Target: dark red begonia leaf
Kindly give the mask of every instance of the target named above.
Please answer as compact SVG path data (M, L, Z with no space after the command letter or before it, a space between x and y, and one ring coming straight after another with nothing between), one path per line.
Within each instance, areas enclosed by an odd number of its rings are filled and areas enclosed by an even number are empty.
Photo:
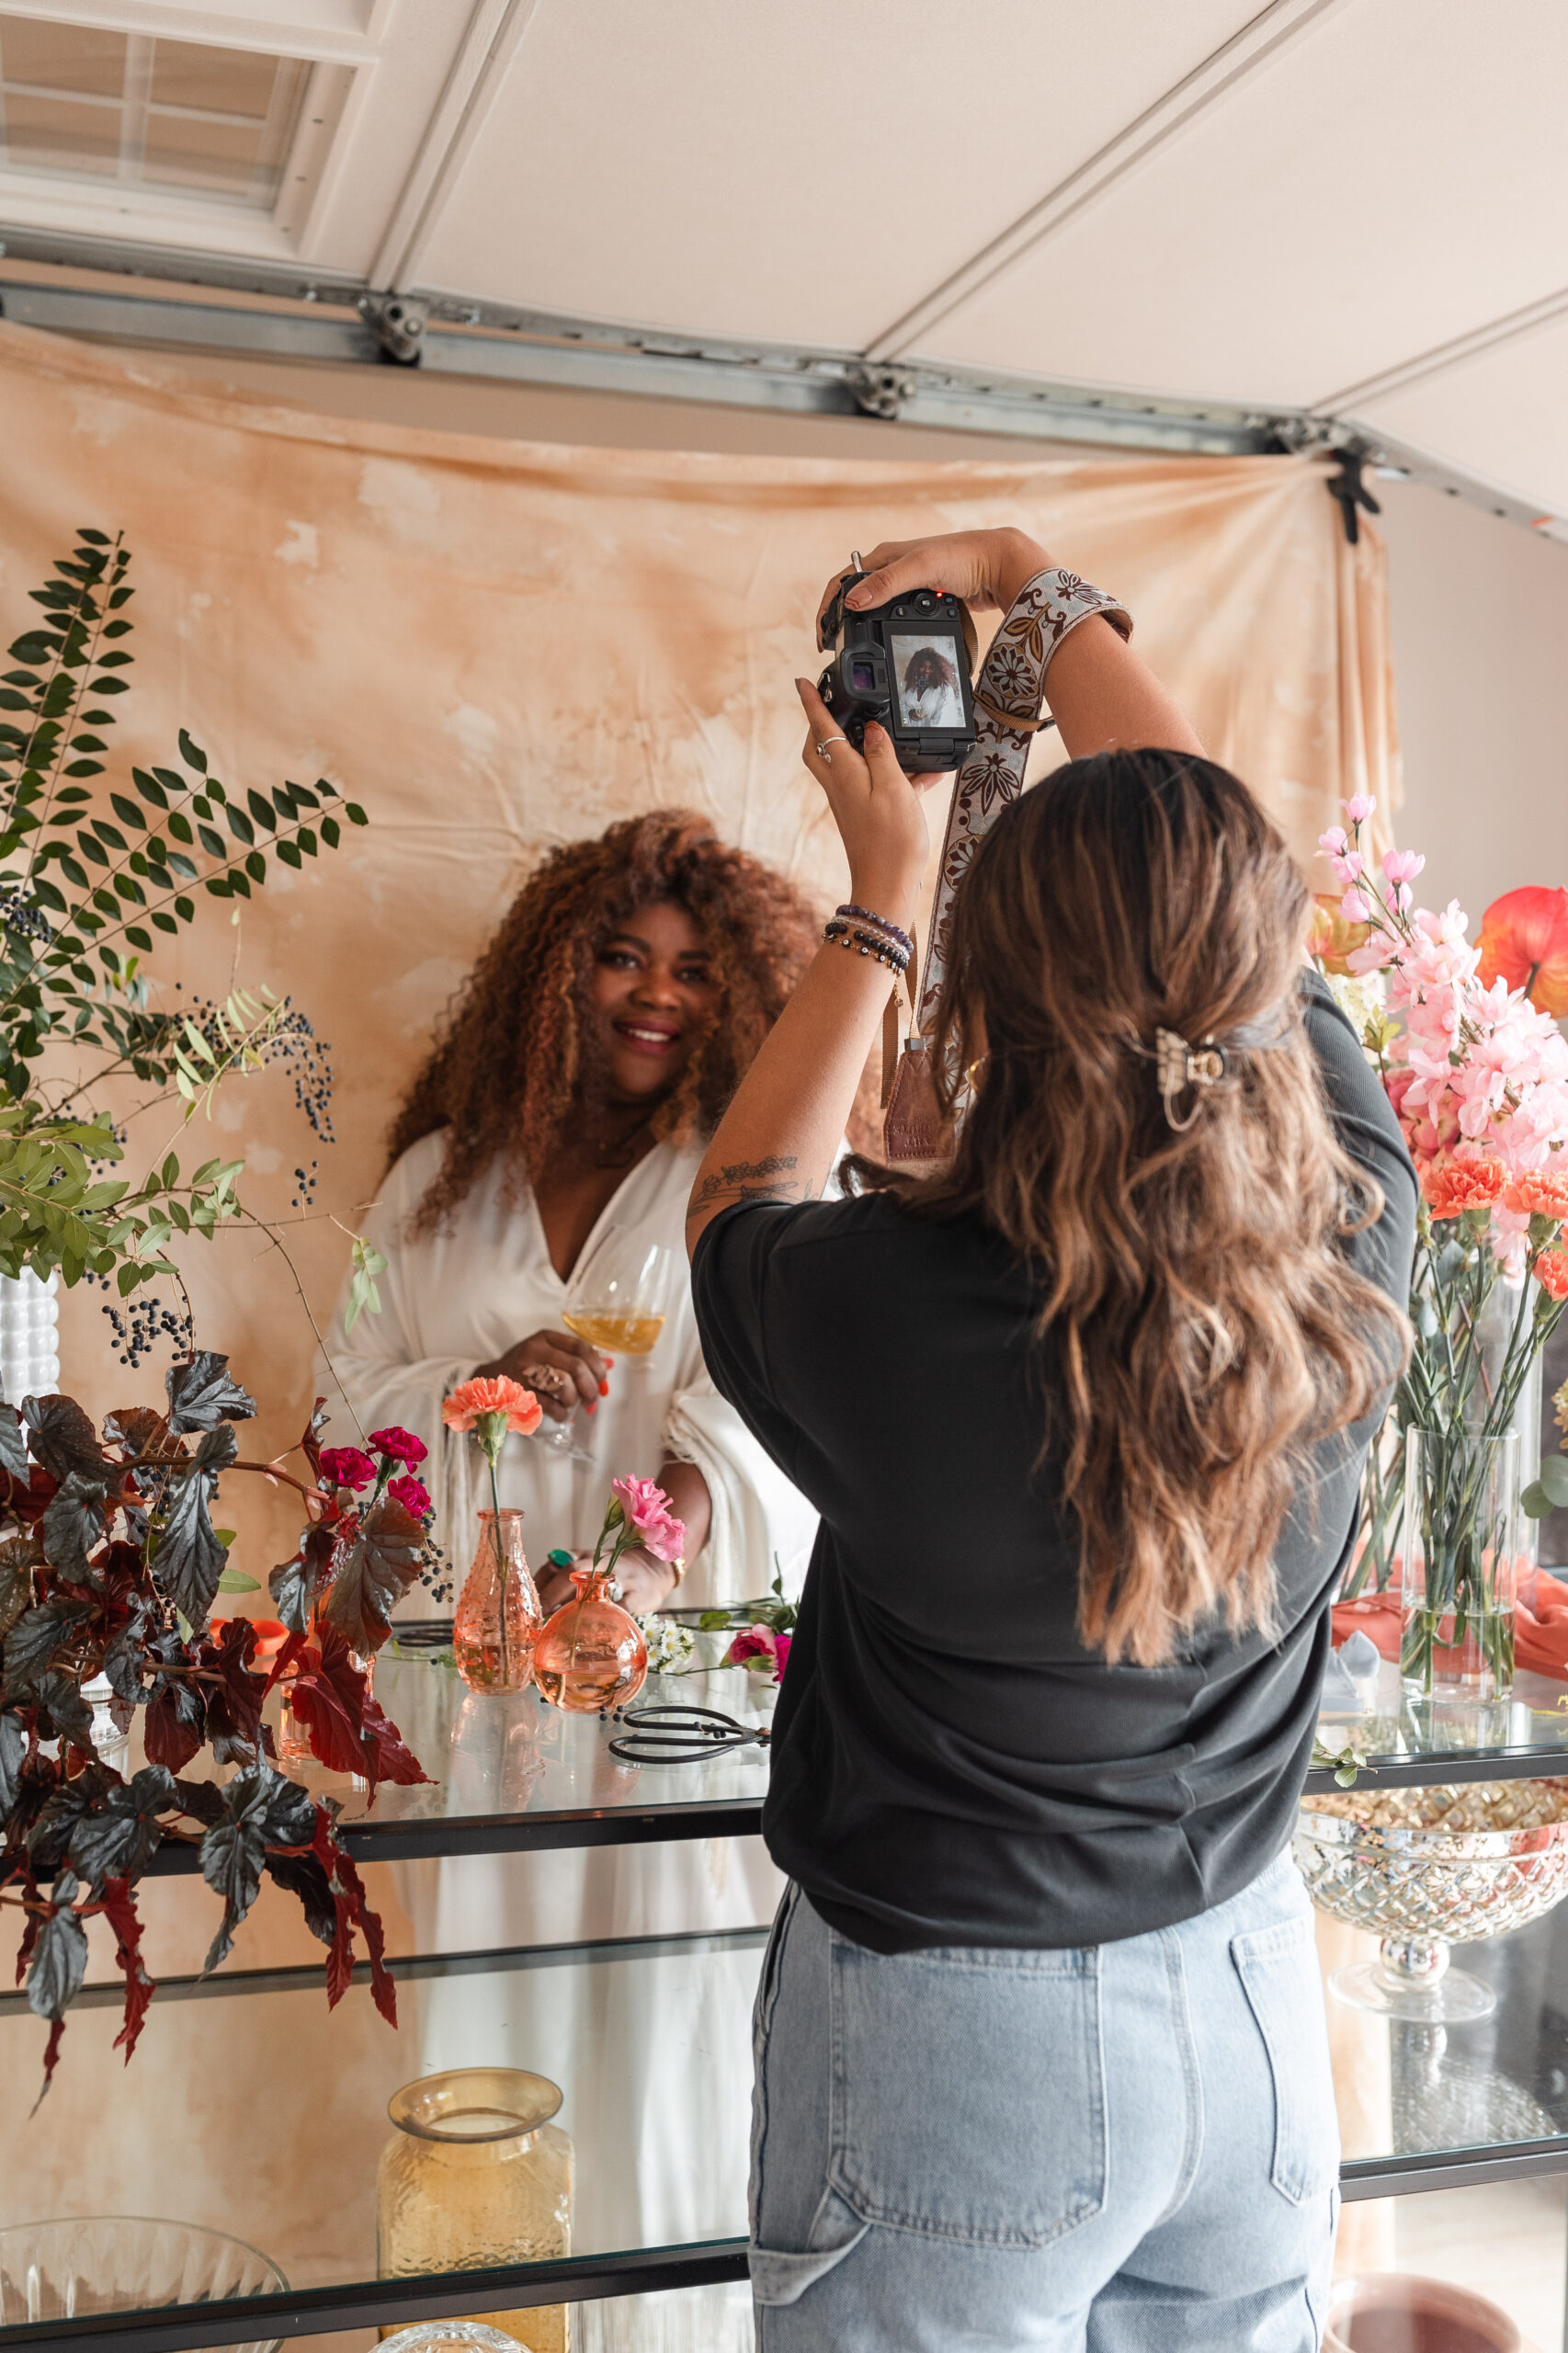
M144 1969L141 1949L142 1927L128 1879L108 1880L102 1893L102 1908L117 1936L116 1959L126 1979L123 2023L113 2048L124 2048L126 2063L130 2063L156 1986Z
M359 1535L341 1562L323 1606L327 1622L361 1655L372 1655L389 1637L391 1613L418 1575L426 1539L422 1524L392 1497L386 1496L361 1519Z

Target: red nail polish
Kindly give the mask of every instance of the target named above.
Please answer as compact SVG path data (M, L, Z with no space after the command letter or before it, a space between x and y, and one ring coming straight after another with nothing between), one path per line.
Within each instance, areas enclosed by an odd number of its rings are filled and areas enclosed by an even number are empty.
M587 1401L585 1406L585 1411L591 1415L597 1411L597 1403L593 1401Z
M602 1398L608 1395L608 1381L601 1381L599 1387L599 1393Z

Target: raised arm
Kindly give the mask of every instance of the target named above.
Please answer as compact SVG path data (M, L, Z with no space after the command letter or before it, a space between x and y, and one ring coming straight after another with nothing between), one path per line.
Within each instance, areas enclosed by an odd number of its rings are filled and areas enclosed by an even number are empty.
M756 1199L797 1202L819 1197L826 1183L888 996L888 973L879 963L824 943L741 1086L699 1170L688 1211L687 1245L691 1251L710 1219L733 1203ZM803 764L825 793L847 855L851 902L908 930L929 846L920 791L899 770L886 732L868 725L863 759L846 741L808 681L795 682L809 721ZM1111 624L1095 616L1070 632L1057 648L1046 676L1047 699L1071 756L1151 744L1200 754L1202 746L1175 703ZM1000 529L880 546L867 560L871 572L848 601L876 607L909 587L951 590L975 608L1008 608L1033 577L1051 565L1046 551L1022 532ZM824 593L823 610L837 585L836 577Z

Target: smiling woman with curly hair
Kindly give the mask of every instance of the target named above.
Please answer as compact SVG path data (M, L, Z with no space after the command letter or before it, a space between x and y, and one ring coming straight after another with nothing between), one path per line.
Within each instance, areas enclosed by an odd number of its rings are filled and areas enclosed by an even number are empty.
M490 1164L506 1155L516 1186L527 1171L547 1172L584 1115L597 1127L615 1097L615 1038L596 1017L596 972L623 923L653 904L681 911L697 937L684 941L705 969L705 995L682 1061L637 1072L628 1096L643 1116L619 1141L628 1159L655 1140L681 1143L712 1130L814 949L814 926L797 892L759 861L718 842L698 817L663 810L613 825L602 835L553 851L517 896L461 992L439 1038L406 1096L390 1136L391 1162L437 1127L449 1131L445 1163L423 1201L416 1223L427 1232L456 1208Z
M400 1421L433 1444L429 1477L444 1540L462 1560L479 1504L464 1440L439 1436L442 1396L474 1373L520 1380L594 1458L595 1472L528 1438L509 1438L501 1463L500 1502L527 1510L530 1553L591 1547L612 1474L656 1475L687 1529L691 1582L679 1598L730 1603L767 1591L774 1552L790 1563L809 1541L809 1516L706 1378L685 1281L652 1358L619 1368L562 1325L573 1279L614 1230L681 1252L683 1185L812 950L814 926L801 898L782 878L684 811L655 811L551 852L517 894L450 1007L391 1127L389 1167L369 1232L388 1260L383 1313L339 1332L331 1355L364 1427ZM630 1606L646 1611L668 1600L678 1573L667 1563L633 1551L619 1572ZM543 1573L546 1605L566 1595L564 1575Z

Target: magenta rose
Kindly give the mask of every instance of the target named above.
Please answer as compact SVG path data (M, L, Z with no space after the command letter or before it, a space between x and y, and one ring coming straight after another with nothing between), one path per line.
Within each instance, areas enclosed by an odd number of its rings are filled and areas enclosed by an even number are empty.
M397 1425L370 1434L369 1443L384 1456L390 1456L402 1462L410 1470L415 1469L426 1459L428 1449L418 1437Z
M687 1536L683 1523L669 1514L667 1495L653 1481L628 1476L612 1481L612 1493L619 1501L627 1526L635 1531L635 1540L655 1557L669 1563L683 1557Z
M332 1486L347 1488L358 1492L371 1484L375 1477L375 1465L361 1449L350 1448L323 1448L320 1457L322 1477Z
M408 1473L390 1481L387 1494L416 1518L423 1518L432 1510L432 1500L426 1488L421 1481Z
M788 1632L776 1632L766 1625L756 1624L735 1634L723 1664L745 1665L752 1673L771 1672L776 1678L781 1678L788 1657L791 1638Z

